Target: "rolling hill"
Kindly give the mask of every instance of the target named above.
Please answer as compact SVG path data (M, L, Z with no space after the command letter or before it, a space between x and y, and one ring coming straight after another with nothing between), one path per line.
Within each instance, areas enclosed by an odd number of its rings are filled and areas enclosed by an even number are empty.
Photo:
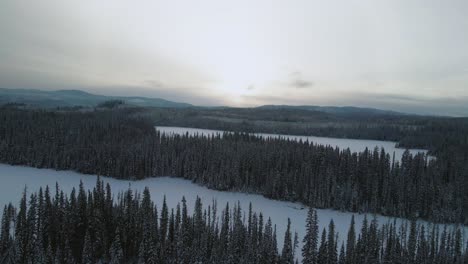
M123 100L126 104L147 107L166 107L179 108L190 107L193 105L185 103L174 102L159 98L135 97L109 96L93 94L79 90L67 90L47 91L31 89L10 89L0 88L0 104L14 103L18 103L36 107L52 108L59 107L68 107L79 106L90 107L95 106L103 102L111 100Z

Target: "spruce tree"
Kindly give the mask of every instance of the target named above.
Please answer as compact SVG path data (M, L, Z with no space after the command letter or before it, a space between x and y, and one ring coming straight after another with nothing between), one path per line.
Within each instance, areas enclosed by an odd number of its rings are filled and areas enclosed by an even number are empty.
M291 222L289 218L288 217L288 222L284 237L284 243L281 256L281 263L288 264L294 264L294 259L293 244L291 234Z
M306 234L303 240L304 245L302 249L302 258L303 256L302 262L304 263L313 264L317 263L317 257L318 235L318 225L317 212L311 207L309 207L306 223Z
M119 264L123 262L124 260L123 251L121 243L120 232L118 228L115 233L115 238L114 236L113 242L110 249L110 260L109 264Z
M345 253L344 242L341 246L340 252L338 260L338 264L344 264L348 263L346 261L346 257Z
M346 263L348 264L352 264L354 260L354 254L356 240L355 225L354 214L351 219L350 227L349 228L347 237L346 248Z
M327 249L328 255L327 259L329 264L336 264L338 259L337 247L336 242L335 235L336 235L335 231L335 227L333 219L332 219L329 224L328 231L328 237L327 244L328 248Z
M317 263L321 264L322 263L328 263L328 256L329 258L328 251L327 236L327 232L325 228L324 228L322 232L321 240L318 252L317 259Z

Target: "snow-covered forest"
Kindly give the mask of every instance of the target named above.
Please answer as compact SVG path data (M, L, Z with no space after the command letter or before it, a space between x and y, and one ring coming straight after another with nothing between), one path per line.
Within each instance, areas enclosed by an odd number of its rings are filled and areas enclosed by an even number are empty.
M261 138L270 139L279 138L285 140L292 140L296 141L309 142L310 144L336 147L343 150L348 149L352 152L360 152L365 151L366 148L372 150L377 147L385 149L393 158L393 153L396 161L400 161L406 149L404 148L397 148L397 142L376 140L354 139L341 138L321 137L311 136L289 135L280 134L258 133L249 133ZM178 135L203 136L208 137L220 135L221 137L226 131L206 129L179 127L175 127L157 126L156 130L167 135ZM426 154L428 150L420 149L408 149L411 155L416 155L422 153Z
M291 222L291 233L297 232L299 239L306 235L306 221L308 208L302 204L268 199L259 195L242 193L211 190L183 179L166 177L148 178L136 181L123 180L106 177L100 177L104 184L109 184L114 194L126 191L130 188L132 191L142 193L146 187L158 208L162 208L162 201L165 200L169 208L175 208L185 196L189 215L193 213L193 209L197 196L204 205L211 205L215 200L219 208L223 207L228 203L232 205L239 205L246 210L251 204L254 212L263 215L264 219L270 218L273 226L275 226L278 234L285 234L289 218ZM81 182L85 191L92 190L95 186L98 177L94 175L85 175L70 171L57 171L49 169L40 169L28 167L4 165L0 164L0 178L9 184L0 185L0 209L12 201L17 201L14 205L18 205L23 194L20 190L26 189L28 194L38 192L40 188L44 189L48 186L55 190L55 184L58 183L65 194L69 193ZM335 227L337 246L346 241L346 235L349 231L349 224L354 217L356 230L360 230L365 217L370 221L375 219L380 229L383 225L395 224L398 229L411 224L409 220L378 215L350 213L327 209L316 209L317 214L319 237L324 228L328 228L329 222L333 219ZM417 224L424 225L425 230L432 230L435 226L441 236L445 227L450 233L461 227L462 240L465 241L468 234L468 227L462 227L454 225L433 224L429 222L418 220ZM303 241L300 239L295 254L301 259L300 250L303 246ZM278 251L282 248L284 236L277 236Z
M13 203L5 207L2 236L2 259L8 263L29 263L31 259L41 258L45 262L72 263L289 263L384 263L393 262L462 263L466 255L466 223L466 176L463 163L458 159L448 160L442 155L433 158L425 152L404 151L400 157L395 157L384 148L343 149L332 144L322 145L300 140L235 133L197 137L186 134L174 135L157 131L143 108L99 109L91 111L59 110L33 110L5 107L0 112L0 163L66 171L62 172L24 167L1 165L2 177L11 184L2 186L2 204ZM181 228L183 221L177 218L177 208L181 211L183 195L186 203L188 230ZM41 227L42 223L58 219L66 219L52 234L49 228ZM77 173L107 176L91 191L97 177ZM155 199L143 214L142 204L150 200L149 195ZM86 224L76 223L77 208L81 208L81 220ZM423 220L451 224L446 228ZM45 185L53 186L47 201ZM19 204L24 186L30 186ZM83 182L81 187L73 190L80 178ZM41 203L50 205L49 209L41 208ZM51 210L41 219L43 210ZM213 216L214 203L218 214ZM99 225L108 227L103 232Z
M157 0L127 1L0 0L0 264L437 264L468 264L468 0L381 0L322 1L318 0L169 1Z
M46 111L24 110L7 108L0 112L0 136L3 140L0 146L0 163L75 171L87 174L98 174L123 179L140 179L157 176L171 176L184 178L217 190L231 190L262 194L268 198L300 202L319 208L329 208L353 212L367 212L409 218L414 217L440 222L467 223L468 219L465 211L467 197L466 186L467 164L460 159L429 159L423 152L413 156L408 150L404 153L400 162L392 163L393 157L383 149L366 149L362 152L353 152L329 146L313 145L304 142L274 138L263 140L253 135L236 133L215 137L170 136L155 132L152 122L146 118L143 109L123 109L86 112L76 111Z
M289 219L284 234L278 233L270 218L266 219L261 213L257 214L250 205L246 212L239 203L219 205L215 201L206 207L198 196L190 215L185 197L175 207L169 208L164 197L160 207L154 205L148 187L141 193L128 190L113 194L110 186L98 178L94 189L86 191L82 184L68 195L61 190L59 185L51 189L47 187L29 195L25 190L17 208L11 204L4 207L1 226L0 243L0 262L5 263L292 263L298 261L299 238L303 241L300 257L304 263L462 263L468 259L460 229L444 230L440 233L438 227L427 230L425 225L417 225L415 220L408 225L386 224L379 227L377 220L364 219L360 229L356 229L354 216L351 220L345 241L338 243L335 223L332 219L319 235L317 211L311 208L307 215L305 236L301 237L293 231ZM282 246L278 245L278 236L283 236Z

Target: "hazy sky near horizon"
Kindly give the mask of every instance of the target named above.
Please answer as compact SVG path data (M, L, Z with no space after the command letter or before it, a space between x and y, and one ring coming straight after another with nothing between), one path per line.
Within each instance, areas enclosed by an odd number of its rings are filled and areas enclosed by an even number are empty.
M229 1L211 0L189 1L160 1L156 0L124 1L119 0L81 1L45 0L38 1L4 0L0 2L0 88L79 89L102 94L151 96L203 105L252 106L266 104L353 105L427 114L468 116L468 0L390 0L384 1L367 0L327 1L305 0L247 0Z

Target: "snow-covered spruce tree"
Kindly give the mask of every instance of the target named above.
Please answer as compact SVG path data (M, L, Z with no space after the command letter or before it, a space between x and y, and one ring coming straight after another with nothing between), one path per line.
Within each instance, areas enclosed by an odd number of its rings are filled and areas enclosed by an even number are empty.
M313 264L317 264L317 257L318 251L317 253L318 241L318 223L317 212L311 207L309 207L306 223L306 234L303 240L304 245L302 251L303 263Z
M336 240L335 225L333 219L331 219L329 225L328 229L327 250L328 255L327 257L328 263L333 264L337 263L338 257Z
M340 253L338 259L338 264L346 264L346 258L345 253L344 242L341 246Z
M284 264L294 264L294 260L293 243L291 235L291 222L289 218L288 217L288 222L284 237L284 243L281 256L281 263Z
M318 252L317 259L317 263L328 263L328 251L327 236L327 232L325 227L322 232L321 240Z
M355 226L354 214L351 219L350 227L348 231L347 239L346 244L346 263L348 264L352 264L354 261L356 237Z
M122 246L122 242L120 240L120 232L118 228L115 232L115 236L113 240L112 244L110 248L110 259L109 264L119 264L123 262L124 258Z

